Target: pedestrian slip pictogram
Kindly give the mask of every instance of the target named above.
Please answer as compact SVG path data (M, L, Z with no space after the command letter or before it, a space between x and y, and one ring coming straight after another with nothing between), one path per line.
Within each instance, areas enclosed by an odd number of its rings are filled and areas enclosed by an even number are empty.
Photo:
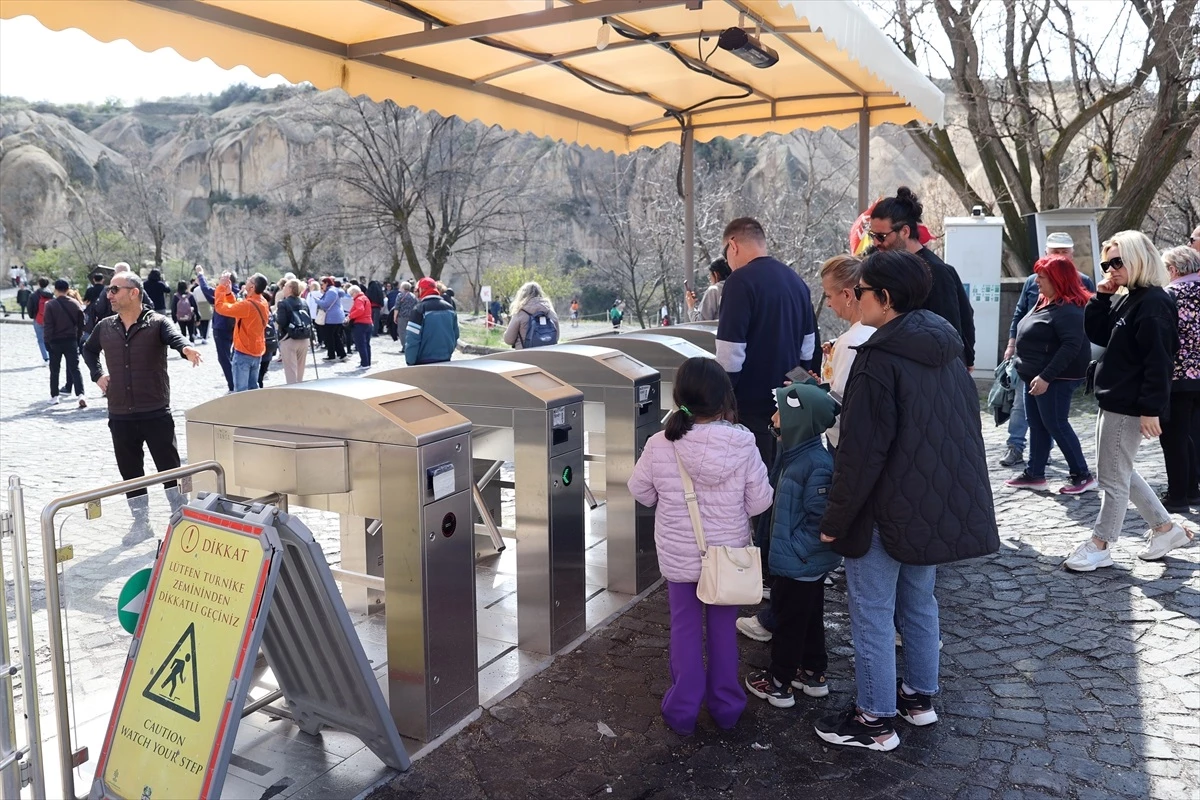
M143 691L143 696L196 722L200 722L200 698L195 638L195 625L191 622Z

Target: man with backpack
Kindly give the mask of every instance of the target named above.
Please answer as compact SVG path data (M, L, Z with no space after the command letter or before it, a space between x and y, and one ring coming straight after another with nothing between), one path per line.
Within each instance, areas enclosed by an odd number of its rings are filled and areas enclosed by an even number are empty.
M310 307L301 297L303 287L298 279L292 279L285 282L277 302L275 315L279 333L279 350L287 384L302 382L311 339L314 330Z
M609 312L609 318L614 331L619 331L620 326L623 318L623 313L621 309L621 300L615 300Z
M107 305L105 277L102 272L96 271L89 276L90 284L83 296L84 308L84 333L89 334L100 318L96 312L101 308L99 304L101 300Z
M457 314L453 306L440 295L435 281L428 277L418 280L417 293L420 298L413 311L406 328L405 356L407 365L435 363L450 361L459 339L459 324Z
M214 294L214 307L217 313L234 320L231 365L234 393L258 388L258 377L261 359L266 350L266 329L269 323L270 309L262 295L267 286L267 278L258 272L245 281L246 299L236 300L232 290L232 274L227 272L222 275Z

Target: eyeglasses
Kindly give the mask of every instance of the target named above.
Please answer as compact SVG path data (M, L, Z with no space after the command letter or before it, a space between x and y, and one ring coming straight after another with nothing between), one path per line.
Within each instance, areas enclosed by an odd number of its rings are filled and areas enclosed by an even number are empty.
M862 296L864 292L872 292L881 298L885 290L881 288L868 286L856 285L853 290L856 300L861 300Z
M1107 261L1100 262L1101 270L1108 271L1111 269L1121 269L1125 266L1121 257L1115 257Z
M126 289L133 288L126 286L111 285L107 287L107 293L110 295L114 295L118 294L121 290Z
M880 233L881 232L867 231L868 235L878 244L882 244L892 233L896 233L902 226L892 227L891 231Z

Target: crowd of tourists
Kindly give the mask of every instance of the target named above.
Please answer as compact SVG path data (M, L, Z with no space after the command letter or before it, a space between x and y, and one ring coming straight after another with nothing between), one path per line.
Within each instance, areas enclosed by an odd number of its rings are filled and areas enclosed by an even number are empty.
M938 566L994 553L999 541L975 382L975 329L971 305L957 271L928 249L919 198L905 186L870 209L866 256L834 255L820 269L825 303L849 328L833 341L821 343L810 289L798 273L769 254L764 226L749 216L729 222L703 294L686 293L689 320L717 320L716 358L691 358L676 371L672 411L663 430L649 439L628 484L637 501L655 508L659 567L669 586L671 685L661 702L668 727L690 735L703 705L722 729L736 725L750 694L780 708L829 693L823 593L834 572L844 570L855 655L855 701L847 710L818 720L817 735L831 744L889 751L900 744L896 717L915 727L936 723L941 639L935 587ZM1017 387L1002 466L1024 468L1006 484L1014 490L1046 490L1050 452L1056 444L1069 469L1062 495L1101 491L1101 507L1090 536L1065 557L1066 569L1086 572L1109 566L1131 500L1148 527L1138 558L1157 561L1195 536L1170 515L1200 506L1200 230L1187 245L1161 252L1139 231L1121 231L1103 243L1098 284L1080 272L1067 234L1052 232L1015 309L1006 353ZM276 283L257 273L242 279L228 270L211 282L202 267L172 288L155 269L144 280L125 263L93 274L82 297L66 281L12 274L50 374L51 404L71 395L87 407L79 356L107 401L114 451L123 480L142 476L145 447L160 471L179 466L166 361L170 349L197 366L211 338L229 392L261 389L272 360L280 360L287 384L304 380L307 360L343 361L356 352L361 369L372 365L373 339L389 335L412 365L449 361L460 335L453 292L430 278L398 283L325 277L304 281L289 273ZM557 343L560 319L541 285L521 286L509 308L504 341L516 349ZM722 563L739 564L756 547L763 574L752 594L768 603L747 618L709 582ZM1071 423L1071 406L1085 381L1100 405L1091 464ZM1139 443L1147 437L1161 441L1169 485L1157 494L1135 469ZM771 644L771 666L740 675L737 633ZM127 495L134 519L126 544L151 537L145 490ZM624 305L618 298L606 314L619 330ZM173 508L183 501L173 481L163 484ZM501 325L500 305L487 311Z
M671 685L661 701L663 721L680 735L694 732L702 706L721 729L736 725L750 694L782 709L795 705L797 695L824 697L829 691L823 591L835 571L844 570L854 651L855 700L847 710L819 719L815 733L830 744L888 751L900 744L896 718L916 727L935 723L941 641L935 586L937 566L997 552L999 539L973 372L976 340L972 310L958 273L926 247L919 198L903 187L870 210L867 256L835 255L822 265L821 280L826 304L849 328L834 341L820 344L809 288L794 271L769 255L763 226L750 217L729 223L703 296L686 295L691 319L717 320L716 359L690 358L676 373L672 412L663 430L648 441L628 484L637 501L655 507L655 536L661 572L669 584ZM1122 231L1104 243L1099 285L1079 273L1067 234L1053 233L1018 302L1006 355L1020 379L1021 412L1014 417L1004 467L1023 465L1025 426L1030 438L1029 461L1009 488L1045 490L1048 453L1056 442L1070 470L1061 494L1101 490L1101 509L1089 539L1064 556L1066 569L1085 572L1109 565L1130 499L1149 526L1138 558L1157 561L1195 536L1169 514L1197 505L1197 435L1200 424L1200 235L1198 228L1189 246L1160 252L1138 231ZM1086 378L1100 408L1092 468L1070 423L1071 401ZM1167 463L1170 486L1158 497L1133 467L1138 444L1159 436ZM734 589L755 546L762 564L764 607L741 619ZM736 633L772 644L769 668L740 673Z

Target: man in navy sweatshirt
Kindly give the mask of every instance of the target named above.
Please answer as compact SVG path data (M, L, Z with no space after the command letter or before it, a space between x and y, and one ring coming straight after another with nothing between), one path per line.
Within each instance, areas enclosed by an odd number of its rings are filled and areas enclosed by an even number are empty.
M753 433L765 464L770 468L774 461L775 441L770 432L771 418L775 410L774 389L783 385L788 372L798 367L815 371L819 366L816 320L808 287L795 271L768 255L764 229L756 219L745 217L730 222L723 233L724 255L733 272L725 282L717 339L717 359L730 376L738 405L739 421Z

